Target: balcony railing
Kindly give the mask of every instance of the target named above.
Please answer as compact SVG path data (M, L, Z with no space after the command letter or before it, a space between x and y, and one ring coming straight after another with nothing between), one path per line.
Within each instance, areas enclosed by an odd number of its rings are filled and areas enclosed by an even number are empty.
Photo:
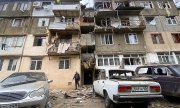
M53 10L80 10L80 8L79 4L76 4L72 5L53 5Z
M145 25L144 21L136 20L123 20L119 21L113 21L113 22L112 27L113 25L113 24L117 24L118 26L119 27L123 27L121 28L126 27L132 27L133 28L144 27ZM119 23L119 24L118 25L118 23Z
M70 29L78 29L79 31L80 27L80 26L78 22L50 22L49 29L61 30Z
M48 53L49 55L53 55L68 54L78 54L80 51L80 47L79 42L75 42L71 43L67 44L69 43L59 43L57 46L53 44L54 45L50 45L52 46L48 49Z

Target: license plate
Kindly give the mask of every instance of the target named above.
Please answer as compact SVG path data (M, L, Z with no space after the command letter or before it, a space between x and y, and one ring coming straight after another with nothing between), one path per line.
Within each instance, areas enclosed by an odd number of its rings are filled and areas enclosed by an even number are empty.
M3 104L5 105L0 105L0 108L18 108L18 104Z
M132 91L135 92L148 92L148 87L143 87L145 86L141 87L132 87Z

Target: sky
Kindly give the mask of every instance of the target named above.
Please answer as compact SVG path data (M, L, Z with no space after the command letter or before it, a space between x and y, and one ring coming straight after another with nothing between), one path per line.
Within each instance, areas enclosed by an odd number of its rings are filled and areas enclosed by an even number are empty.
M93 1L95 0L82 0L81 3L84 4L88 3L87 6L88 7L93 7ZM180 7L180 0L174 0L175 3L176 1L176 5Z

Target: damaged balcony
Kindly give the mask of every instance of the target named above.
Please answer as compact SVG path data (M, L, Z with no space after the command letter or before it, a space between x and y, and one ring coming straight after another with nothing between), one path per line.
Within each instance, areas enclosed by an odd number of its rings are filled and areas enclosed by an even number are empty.
M115 31L119 32L117 31L128 31L126 32L133 31L142 31L146 28L145 23L143 20L123 20L119 21L113 21L111 25L115 30Z
M133 31L142 31L146 28L145 23L145 22L137 17L122 17L118 19L110 18L97 19L96 22L97 25L95 27L95 32L112 32L112 30L115 32L121 32L128 31L126 32Z
M69 33L71 31L77 33L80 29L79 23L77 22L50 22L49 26L49 30L51 31L58 32L64 31L64 32L68 31Z
M73 17L71 16L78 17L80 14L80 5L78 4L72 4L74 5L70 4L64 5L62 4L58 4L60 5L53 5L53 9L52 9L54 13L55 16L59 16L60 18L60 16Z
M60 43L56 45L57 44L51 44L48 49L48 55L60 55L71 54L69 55L74 54L79 54L80 52L80 46L79 42L72 42L70 43Z

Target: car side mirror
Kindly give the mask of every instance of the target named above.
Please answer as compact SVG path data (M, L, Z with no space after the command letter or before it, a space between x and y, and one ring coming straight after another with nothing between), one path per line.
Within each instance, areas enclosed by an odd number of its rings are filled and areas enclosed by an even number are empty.
M48 83L52 83L54 81L52 80L48 80Z

